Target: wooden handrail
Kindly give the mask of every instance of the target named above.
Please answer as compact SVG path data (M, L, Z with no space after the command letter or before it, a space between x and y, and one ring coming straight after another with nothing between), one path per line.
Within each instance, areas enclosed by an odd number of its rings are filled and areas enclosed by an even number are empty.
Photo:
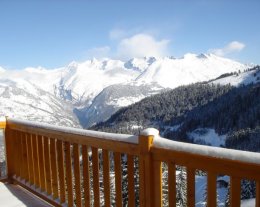
M236 206L240 204L240 179L256 180L256 206L259 205L260 192L259 188L260 178L260 162L247 162L243 154L240 159L232 159L208 155L194 151L158 146L154 141L159 142L158 131L154 130L144 131L138 138L127 135L106 134L95 132L90 132L68 128L55 127L48 125L30 122L25 122L7 118L7 120L0 122L0 128L5 130L7 165L8 176L9 182L17 183L54 205L61 206L65 203L69 206L104 206L109 206L113 205L120 206L126 205L133 206L137 205L142 206L162 206L163 193L162 170L163 163L168 167L168 206L176 206L176 166L185 166L187 174L187 206L195 206L195 173L197 169L207 171L208 201L208 206L216 206L216 183L217 175L227 175L231 177L230 192L231 206ZM128 201L123 201L122 189L127 187L123 185L127 185L128 195ZM127 184L121 185L126 176ZM113 179L115 184L110 185ZM139 177L139 183L136 182Z

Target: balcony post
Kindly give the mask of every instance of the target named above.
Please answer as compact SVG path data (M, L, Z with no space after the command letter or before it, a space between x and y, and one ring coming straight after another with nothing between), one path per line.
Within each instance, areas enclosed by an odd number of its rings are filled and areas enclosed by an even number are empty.
M13 176L15 172L14 171L14 159L11 159L15 157L14 154L15 153L14 148L14 136L13 138L14 133L8 128L7 121L7 117L5 117L4 126L5 127L4 130L5 142L6 158L7 176L8 179L11 184L12 182Z
M159 131L155 129L146 129L141 132L139 138L140 155L139 159L140 189L140 206L144 207L149 207L154 205L153 198L153 180L152 173L153 175L152 169L153 171L152 157L150 151L151 148L153 143L154 137L159 135Z
M0 117L0 130L3 130L3 134L4 134L6 126L6 121L5 117ZM0 179L2 176L2 167L0 164Z

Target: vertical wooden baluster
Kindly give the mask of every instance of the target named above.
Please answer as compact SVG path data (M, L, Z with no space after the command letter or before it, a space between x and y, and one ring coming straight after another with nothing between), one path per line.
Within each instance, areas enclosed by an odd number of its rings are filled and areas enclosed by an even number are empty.
M90 207L90 179L89 168L89 164L88 151L87 146L83 145L82 148L82 154L83 170L83 178L84 194L84 203L85 207Z
M195 169L187 167L187 206L191 207L195 206Z
M51 177L50 160L49 143L49 138L44 136L43 138L44 152L44 163L46 179L46 191L48 195L51 195L52 194Z
M116 194L116 206L117 206L121 207L122 205L122 176L121 171L122 173L121 166L121 154L117 152L114 152L114 161L115 167L114 165L115 171L115 178Z
M34 183L34 173L33 160L33 156L32 143L31 134L28 133L26 134L27 138L27 146L28 160L29 176L29 181L30 185L33 185Z
M16 139L16 151L15 149L16 153L16 163L15 161L16 165L16 178L20 178L21 176L21 140L19 131L15 131Z
M22 156L23 154L22 158L23 156L22 160L23 158L22 167L22 172L23 178L25 181L26 182L27 182L29 177L28 170L28 163L27 148L26 134L24 133L22 133Z
M240 206L240 202L241 186L240 179L232 176L230 178L230 206L232 207L236 207Z
M110 199L110 166L109 157L109 153L108 151L103 149L102 151L103 159L103 177L104 189L105 205L105 206L109 207L111 206Z
M17 179L19 176L19 170L20 172L19 168L19 164L18 162L19 156L18 152L19 144L19 140L17 131L13 131L14 140L15 148L14 152L15 152L14 156L15 162L14 161L15 176Z
M24 149L23 144L23 133L22 132L18 132L20 133L20 140L21 144L20 142L21 150L20 148L21 152L21 159L20 157L21 162L20 166L21 166L20 170L20 174L21 180L24 179L24 152L22 151L24 151L23 147Z
M58 174L60 190L60 202L61 204L65 202L65 182L64 177L65 179L64 172L64 153L63 142L59 140L57 140L57 150L58 166Z
M30 167L29 162L30 164L29 152L29 148L28 144L29 146L28 137L28 133L24 133L26 144L26 149L27 163L26 167L28 176L27 180L29 185L30 185Z
M256 197L255 206L258 207L260 206L260 182L258 179L256 182Z
M81 194L80 171L79 153L79 148L78 144L73 144L73 152L74 164L74 168L75 184L76 200L76 205L77 207L81 207L82 206L81 199Z
M207 206L217 206L217 197L216 193L217 189L216 186L216 182L217 176L214 174L210 172L208 172L207 179Z
M176 167L175 163L169 162L168 163L168 193L169 203L169 207L176 207Z
M8 131L10 139L9 139L11 146L10 145L8 150L6 147L6 156L11 155L11 157L6 157L6 161L8 165L8 158L9 160L9 164L12 164L8 166L8 171L9 169L10 175L8 172L8 176L11 182L12 182L13 179L16 171L16 159L15 161L16 156L16 152L15 147L16 147L15 143L16 141L15 134L16 134L14 130L6 129L5 130L5 136L6 136L7 136L6 131ZM5 138L5 143L7 146L7 142L6 137ZM0 166L0 178L1 176L1 164Z
M51 172L52 182L53 198L56 199L58 198L58 186L57 169L56 148L56 140L54 138L50 138L50 154L51 168Z
M17 131L17 171L18 169L17 174L20 179L22 178L22 145L21 132Z
M153 161L153 178L154 182L153 191L154 189L153 196L154 202L154 206L159 207L163 206L162 205L162 165L161 161Z
M93 183L94 199L94 205L95 207L99 207L100 205L100 198L99 181L99 164L98 149L94 147L92 147L92 159L93 175Z
M143 156L141 155L140 155L138 160L139 160L138 166L139 168L139 205L144 207L148 207L145 204L145 199L146 201L145 196L145 161Z
M44 162L45 164L44 156L45 158L44 152L44 148L43 137L40 135L36 135L37 144L38 148L38 158L37 156L38 162L38 175L39 177L36 183L40 188L42 192L43 191L45 192L47 191L46 182L46 176Z
M10 182L12 182L14 173L14 161L15 163L14 156L14 152L15 148L14 143L13 130L6 128L5 131L5 143L6 157L7 171L7 175Z
M70 143L68 142L63 143L65 144L65 152L66 168L66 180L68 196L68 206L71 207L73 206L73 192L72 179L71 160L71 150Z
M32 149L33 158L34 176L34 184L36 188L39 187L39 167L38 152L38 142L37 138L35 134L33 134L31 138L32 138L32 147L33 151Z
M128 179L128 204L130 207L134 207L135 205L135 189L134 172L134 156L132 155L127 155L127 163Z

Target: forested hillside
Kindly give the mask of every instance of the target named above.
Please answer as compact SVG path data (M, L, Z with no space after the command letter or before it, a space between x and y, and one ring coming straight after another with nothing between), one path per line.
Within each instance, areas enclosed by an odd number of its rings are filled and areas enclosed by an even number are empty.
M229 85L222 86L218 85L198 83L186 86L182 86L166 92L149 97L137 103L125 108L121 109L105 122L99 123L91 129L113 132L128 133L133 133L137 134L143 128L150 127L154 127L158 128L163 136L171 139L189 142L193 141L188 137L187 133L199 128L212 128L220 135L224 134L227 135L226 142L226 147L232 148L243 149L253 151L260 151L260 147L254 143L260 138L259 128L260 124L260 84L253 84L236 88Z
M126 107L120 110L113 115L106 122L102 122L93 127L93 129L125 133L138 133L138 129L152 126L155 127L165 127L165 125L176 124L186 116L188 112L197 107L200 107L229 92L233 88L230 86L226 86L202 84L190 84L192 85L178 87L176 89L165 92L146 98L139 102L128 107Z

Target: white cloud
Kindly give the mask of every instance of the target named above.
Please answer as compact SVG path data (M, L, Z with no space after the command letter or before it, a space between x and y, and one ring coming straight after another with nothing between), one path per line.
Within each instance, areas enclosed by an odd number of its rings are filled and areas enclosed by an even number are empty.
M119 58L126 59L134 57L154 56L158 57L159 56L164 56L168 54L168 46L170 41L164 39L160 40L156 40L153 36L147 34L141 33L132 36L128 38L121 39L121 40L118 45L117 48L116 54Z
M110 57L125 60L135 57L139 57L152 56L158 57L165 56L169 54L168 46L170 41L166 39L156 39L152 33L148 32L143 32L145 31L140 32L140 29L136 28L131 30L124 30L119 28L115 28L109 32L110 46L108 46L93 48L87 51L87 55L90 59L94 57L97 58Z
M231 42L224 47L222 48L214 49L210 49L209 52L215 54L219 56L224 56L231 53L238 52L239 52L244 49L246 45L243 43L237 41L233 41Z
M105 46L103 47L99 47L93 48L87 51L87 56L91 58L96 57L94 58L98 58L109 57L110 56L110 52L111 50L109 46Z

